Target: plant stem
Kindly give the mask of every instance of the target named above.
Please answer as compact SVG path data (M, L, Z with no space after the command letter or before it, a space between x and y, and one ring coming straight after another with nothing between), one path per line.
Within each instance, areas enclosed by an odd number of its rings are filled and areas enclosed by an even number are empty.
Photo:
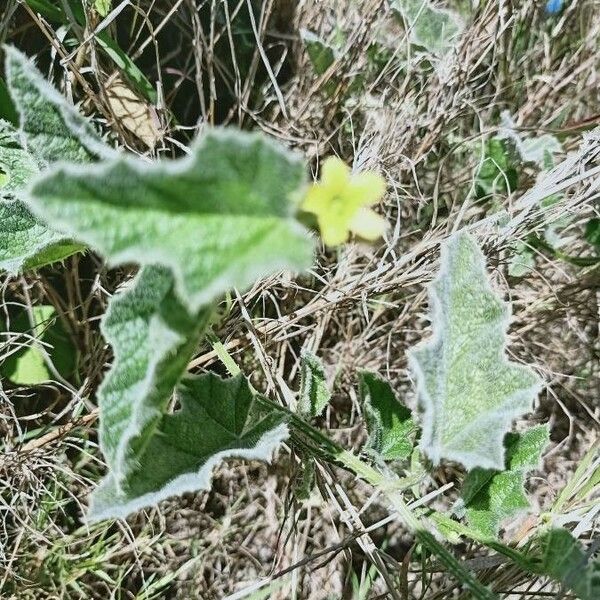
M475 578L428 530L425 524L406 504L397 490L397 480L390 480L390 476L371 466L352 453L344 449L334 441L290 410L260 395L254 390L256 400L269 409L284 413L290 425L314 442L316 446L316 450L324 459L342 466L380 491L406 526L413 532L417 540L433 554L434 554L455 578L468 588L475 600L496 600L497 596ZM229 372L234 376L240 373L240 369L222 344L213 334L209 335L213 348Z
M474 598L481 600L495 600L497 596L477 580L428 530L422 520L417 517L406 504L399 494L391 490L388 477L365 463L355 455L347 451L343 451L337 458L347 468L382 492L400 518L415 535L416 539L433 553L444 566L464 585L470 590Z

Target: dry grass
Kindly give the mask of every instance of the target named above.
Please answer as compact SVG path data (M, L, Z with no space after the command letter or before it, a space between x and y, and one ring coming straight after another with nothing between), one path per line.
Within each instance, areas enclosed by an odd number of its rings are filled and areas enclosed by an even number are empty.
M516 359L535 365L547 384L529 423L550 421L552 438L543 469L527 483L537 510L507 529L506 540L519 539L540 520L596 439L599 422L599 269L577 267L538 250L533 270L518 280L506 274L514 243L542 230L559 216L570 215L561 250L572 257L592 254L581 233L587 221L598 212L600 133L583 133L600 120L598 91L600 7L597 1L570 1L559 17L548 18L542 2L481 2L475 9L460 1L468 24L458 46L438 61L414 48L387 0L340 1L294 0L264 1L262 18L256 26L262 52L254 52L244 72L241 57L223 59L231 26L206 27L193 9L211 2L135 0L110 25L125 49L162 91L155 105L136 99L139 123L129 124L109 91L117 74L89 35L99 19L73 29L81 44L64 48L55 25L38 18L32 10L9 0L0 19L0 36L32 54L60 86L68 88L118 145L138 153L172 156L209 122L260 128L310 157L316 172L320 158L336 153L358 168L376 167L385 174L390 188L382 209L392 225L384 243L374 248L352 243L334 253L322 251L311 274L294 281L285 275L262 282L235 300L218 333L228 350L260 389L284 403L297 386L299 351L308 347L324 358L335 396L322 422L345 447L358 449L365 436L354 386L357 368L375 369L393 380L400 398L411 404L414 394L406 363L406 349L427 334L425 285L436 271L438 246L452 231L469 227L484 245L497 286L513 304L510 351ZM119 523L84 526L81 519L87 495L104 468L96 442L94 392L110 355L97 330L108 297L130 273L106 271L95 256L86 256L17 280L2 279L4 304L52 303L57 307L82 356L76 382L57 382L29 390L0 383L0 434L5 442L0 464L0 586L2 598L173 598L209 600L228 597L269 576L277 584L267 597L315 600L334 598L467 598L394 518L371 528L390 513L372 489L344 473L318 463L317 486L304 501L294 493L303 464L297 449L282 451L275 465L228 464L219 469L212 492L184 496ZM508 109L523 136L554 132L569 152L552 172L541 174L523 166L518 190L494 198L495 208L474 198L473 178L483 154L483 142L497 130L500 112ZM556 597L554 586L528 578L516 568L485 559L480 547L461 545L456 552L504 598ZM317 75L297 35L305 27L327 40L344 33L338 58L321 76ZM597 535L593 506L565 505L583 541ZM457 468L438 469L421 485L422 494L457 482ZM200 348L190 370L223 370L210 346ZM561 193L560 202L542 211L539 201L552 193ZM452 488L433 500L447 510L456 492ZM149 126L156 145L152 150L145 141ZM364 79L360 93L352 91L358 75ZM370 58L375 43L381 52L377 62Z

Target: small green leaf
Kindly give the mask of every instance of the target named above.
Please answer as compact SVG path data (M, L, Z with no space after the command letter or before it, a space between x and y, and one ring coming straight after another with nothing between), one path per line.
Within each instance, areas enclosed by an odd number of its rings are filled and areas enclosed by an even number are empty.
M370 372L361 372L359 376L359 390L369 436L366 449L386 461L406 459L412 454L417 427L411 415L411 411L398 401L389 383L378 375Z
M539 467L541 455L549 440L549 431L546 425L531 428L521 434L508 434L505 441L506 457L506 470L500 472L491 470L476 468L469 472L464 481L462 492L462 506L466 511L466 516L470 527L484 537L493 539L497 537L501 525L504 520L530 508L530 505L524 490L525 477L528 471Z
M138 455L136 468L118 485L111 473L93 494L89 517L92 521L113 517L123 517L145 506L153 505L170 496L210 488L213 468L224 460L232 458L270 461L274 452L287 437L288 431L280 412L269 411L257 402L245 378L241 375L225 381L212 373L187 381L178 389L177 396L181 406L175 413L163 416L153 435Z
M423 424L421 448L436 465L442 458L459 461L468 469L480 468L504 469L504 450L503 439L513 419L529 411L540 388L540 380L529 368L509 362L505 355L506 333L510 309L496 294L489 283L483 254L473 239L466 232L453 235L443 246L440 273L429 289L433 337L411 350L408 360L416 379Z
M550 134L544 134L531 138L526 138L522 140L521 144L518 148L524 161L529 162L533 162L544 168L552 168L552 158L554 154L562 152L562 146L556 137Z
M496 137L499 140L504 140L512 142L522 161L525 162L535 163L538 167L548 170L554 166L554 154L559 153L563 151L562 145L556 137L550 134L543 134L532 137L524 137L518 129L509 111L505 110L500 115L501 126Z
M35 306L32 310L33 327L28 314L22 313L10 322L10 331L11 337L19 333L24 334L21 339L17 338L11 344L21 344L22 348L10 354L0 365L0 373L16 385L37 385L55 379L46 362L45 354L49 357L57 372L64 377L68 377L73 373L75 366L75 352L70 340L57 317L53 306Z
M321 415L331 399L331 394L327 385L325 373L323 365L320 359L315 355L305 350L301 355L300 385L300 389L298 405L298 412L306 418L313 418Z
M182 160L150 163L140 159L122 158L94 167L63 166L37 180L31 190L29 204L40 218L103 254L112 266L128 263L166 266L172 271L178 293L192 313L233 287L245 288L261 277L283 269L300 270L310 265L313 254L313 243L306 232L293 217L296 207L293 197L306 181L303 161L272 143L263 135L213 129L194 148L190 156Z
M486 142L483 160L476 175L475 183L477 196L481 198L498 194L512 193L517 187L518 183L518 175L517 164L511 144L511 142L504 139L492 138Z
M309 57L317 75L321 75L329 69L336 59L336 52L334 48L322 40L314 33L303 28L300 32L301 38L306 48Z
M581 600L597 600L600 596L600 560L593 558L585 552L582 544L565 529L559 528L551 530L542 537L541 541L542 559L539 571L562 583L567 588L571 590Z
M411 42L423 47L433 54L440 55L454 46L463 30L464 26L458 14L452 11L436 7L430 0L394 0L393 9L402 14L407 23Z

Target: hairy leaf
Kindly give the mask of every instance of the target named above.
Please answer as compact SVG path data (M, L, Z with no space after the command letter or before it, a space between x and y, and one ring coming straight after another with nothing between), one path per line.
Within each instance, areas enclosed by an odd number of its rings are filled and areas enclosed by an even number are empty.
M416 378L423 425L421 448L436 465L442 458L459 461L468 469L476 467L499 469L504 468L504 452L503 439L513 419L529 411L540 388L539 378L528 368L509 362L505 355L506 332L509 318L509 308L495 293L488 280L483 254L469 234L461 233L453 236L443 245L440 273L429 289L433 337L410 351L409 361Z
M411 411L397 400L389 382L374 373L362 372L359 377L359 389L369 435L367 449L379 456L384 460L398 460L408 458L412 452L417 427L411 415Z
M423 47L435 55L440 55L455 45L464 27L462 21L456 12L436 7L430 0L395 0L392 7L402 14L407 23L411 42Z
M517 186L519 177L517 167L516 153L513 148L510 141L505 139L493 138L486 142L484 155L475 178L475 187L478 198L483 198L500 193L505 194L513 192Z
M323 364L319 358L310 352L303 352L301 358L301 380L298 407L298 412L305 417L309 418L313 418L321 415L331 398L331 394L328 388Z
M39 172L35 158L29 152L22 148L18 131L12 125L5 121L0 120L0 170L4 175L3 179L0 183L0 197L5 198L10 197L25 187L31 178Z
M40 267L65 258L83 249L82 245L75 243L57 230L49 229L32 214L21 199L26 186L39 170L56 160L88 160L92 158L92 148L102 155L109 153L86 120L55 90L49 85L31 62L14 48L6 48L6 68L8 86L19 115L20 128L16 129L5 122L0 122L0 170L4 175L0 192L0 269L15 274L25 269Z
M295 208L293 196L304 183L304 169L301 161L273 144L261 135L213 129L195 147L190 156L182 160L149 164L139 159L123 158L94 168L86 167L64 166L38 180L32 188L29 202L38 216L106 256L111 266L125 263L158 264L168 267L173 273L178 293L192 313L232 287L244 288L260 277L284 269L302 270L311 263L313 244L305 230L292 218Z
M509 111L504 110L500 115L501 127L496 136L496 140L511 140L520 156L523 161L536 163L541 168L550 169L553 165L553 155L562 151L562 146L556 137L550 134L544 134L533 137L528 137L524 138L519 131Z
M567 588L573 591L580 600L597 600L600 596L600 560L586 553L581 543L576 539L566 529L558 528L551 530L543 536L541 545L542 555L541 566L538 571L559 581Z
M108 157L114 153L101 139L89 121L55 89L51 86L27 57L12 47L5 47L7 82L19 116L22 146L43 166L60 160L66 160L76 162L88 162L97 156Z
M280 413L267 410L257 403L245 378L241 375L225 381L212 373L185 382L178 390L177 397L182 407L174 413L163 416L155 432L138 456L138 466L118 485L111 473L93 494L89 518L95 520L111 517L123 517L145 506L153 505L170 496L192 491L209 489L213 468L226 458L270 460L275 450L287 436L288 431Z
M506 470L500 472L486 469L476 468L469 472L464 481L462 492L462 501L470 527L484 537L495 538L498 534L501 523L506 519L528 509L530 505L524 489L525 476L527 472L539 466L542 452L549 441L548 427L544 425L532 428L520 434L508 434L505 441L506 457Z
M535 266L535 256L530 246L526 242L518 241L512 244L511 248L513 253L508 266L508 274L512 277L522 277L529 273Z
M198 314L191 314L174 293L174 285L171 273L166 268L150 266L142 269L130 286L112 298L101 325L103 336L113 346L114 362L98 392L101 413L100 428L100 445L111 471L111 477L117 486L137 464L140 453L153 435L168 405L174 388L183 374L197 344L202 331L211 313L207 309Z
M34 269L62 260L78 252L82 251L84 247L80 244L68 241L63 235L49 229L30 213L25 204L19 200L0 200L0 270L15 274L27 269Z

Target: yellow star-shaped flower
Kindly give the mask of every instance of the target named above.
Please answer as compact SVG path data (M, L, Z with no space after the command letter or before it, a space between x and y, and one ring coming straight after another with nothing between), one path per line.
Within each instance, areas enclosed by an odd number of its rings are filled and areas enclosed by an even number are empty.
M300 208L316 216L323 241L328 246L335 246L347 242L350 232L362 238L372 241L382 236L386 228L386 221L369 207L377 203L385 193L386 185L382 176L372 171L367 171L353 175L347 165L337 157L329 157L323 162L321 180L311 186Z

